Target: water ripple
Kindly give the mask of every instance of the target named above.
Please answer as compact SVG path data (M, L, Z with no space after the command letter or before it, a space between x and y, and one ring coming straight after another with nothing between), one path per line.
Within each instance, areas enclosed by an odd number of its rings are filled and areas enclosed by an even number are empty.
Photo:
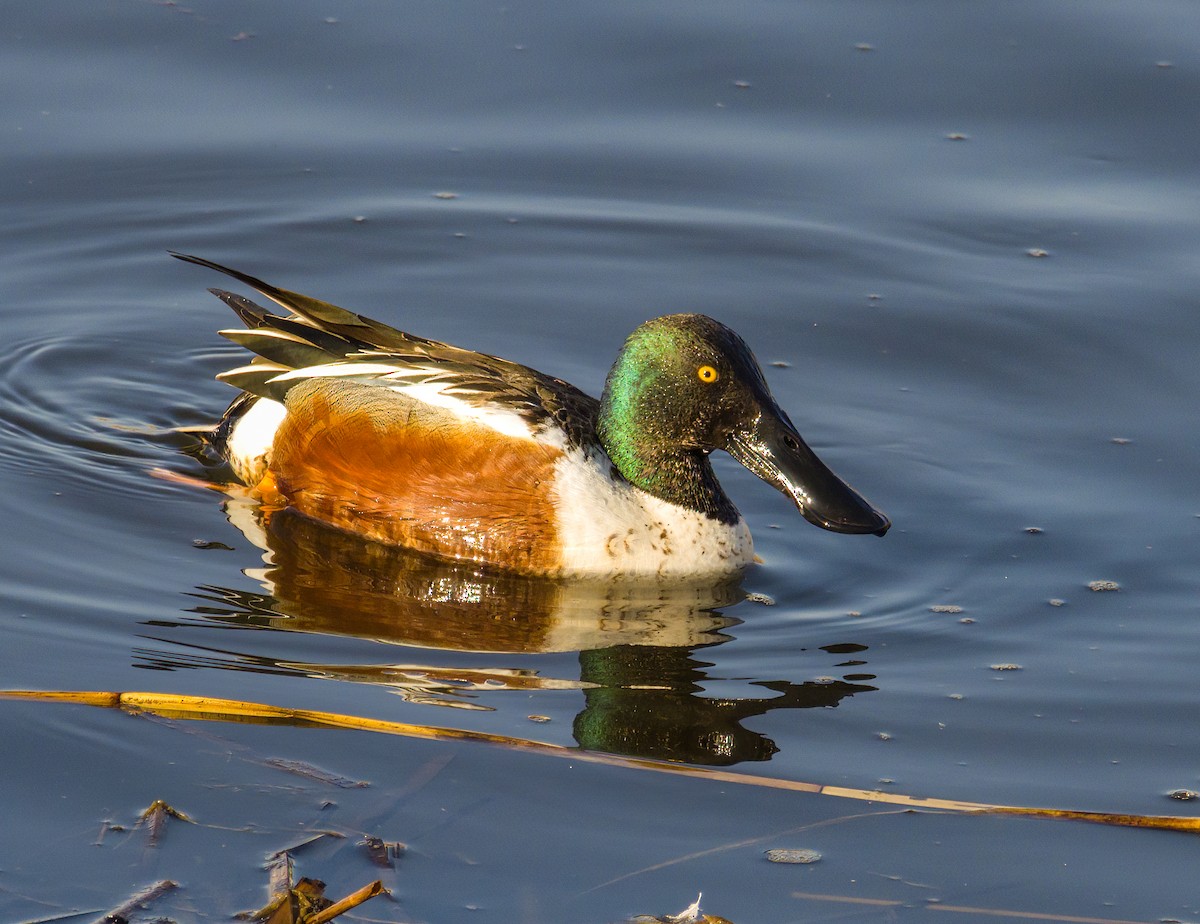
M13 473L52 472L65 484L128 494L156 492L146 474L150 468L171 463L184 439L174 428L180 424L201 424L205 412L180 389L183 382L210 380L211 350L199 350L162 360L148 361L140 354L137 336L116 331L97 336L75 330L69 334L47 333L9 341L0 348L0 470Z

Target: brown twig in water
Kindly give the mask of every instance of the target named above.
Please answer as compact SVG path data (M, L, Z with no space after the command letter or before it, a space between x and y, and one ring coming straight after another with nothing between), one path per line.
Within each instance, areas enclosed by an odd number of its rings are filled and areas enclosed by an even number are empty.
M305 924L324 924L328 921L368 900L381 894L390 894L380 880L376 880L334 903L330 905L320 912L308 918Z
M351 729L429 740L487 743L527 752L616 767L638 769L725 783L815 794L900 806L915 810L985 814L1005 814L1200 833L1200 817L1123 814L1002 805L922 797L759 776L643 758L625 757L530 740L461 729L410 724L320 711L198 696L137 692L55 691L9 691L0 691L1 698L64 702L123 709L134 714L148 713L173 718Z

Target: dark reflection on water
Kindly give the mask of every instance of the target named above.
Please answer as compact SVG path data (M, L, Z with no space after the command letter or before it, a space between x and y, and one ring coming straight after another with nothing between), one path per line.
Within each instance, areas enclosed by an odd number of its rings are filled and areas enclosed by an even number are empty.
M192 595L205 601L189 612L230 627L353 636L402 646L448 651L522 654L579 651L579 678L544 678L532 670L498 666L451 667L435 664L317 664L170 641L171 650L136 649L137 666L157 670L211 668L304 676L383 685L412 702L482 710L479 691L511 689L582 689L586 704L573 723L574 738L583 748L711 765L767 760L779 749L772 740L744 727L743 720L775 710L833 706L846 697L876 687L831 679L796 684L785 680L753 680L763 697L711 697L703 695L708 664L696 652L731 640L724 631L740 622L719 610L745 598L737 582L674 584L532 580L436 559L362 540L289 511L266 514L256 505L237 499L229 501L230 518L265 553L266 568L251 572L266 588L263 593L216 586L199 587ZM155 619L151 625L175 629L183 624Z
M580 653L581 675L596 686L585 691L587 706L574 720L574 736L582 747L634 756L679 760L705 765L724 765L753 760L768 760L778 749L771 739L743 727L743 720L775 710L835 706L845 697L877 688L841 681L794 683L786 681L754 681L755 685L778 695L760 698L710 698L699 695L708 665L691 657L691 652L676 648L618 646ZM658 683L657 688L647 688L648 683Z

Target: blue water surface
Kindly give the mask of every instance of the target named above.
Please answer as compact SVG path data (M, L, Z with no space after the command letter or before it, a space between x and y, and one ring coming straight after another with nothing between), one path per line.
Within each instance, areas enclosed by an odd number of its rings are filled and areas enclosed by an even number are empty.
M149 691L242 700L484 733L769 778L958 801L1194 817L1200 769L1197 723L1200 329L1200 11L1193 3L653 2L638 4L124 1L88 4L9 3L0 37L0 322L0 672L3 689ZM393 892L361 912L390 921L604 922L679 912L702 891L704 911L737 922L926 920L930 903L1089 919L1186 920L1200 916L1194 836L1072 822L898 810L888 804L647 772L469 742L412 740L358 731L162 719L76 705L0 700L0 782L9 807L0 834L0 914L9 921L104 913L153 880L181 883L151 909L176 921L225 916L266 902L265 857L294 846L298 873L325 880L336 897L379 877ZM717 472L749 522L762 560L735 586L646 595L490 579L379 555L285 518L264 552L253 508L179 478L213 478L176 429L214 422L233 394L212 377L242 360L214 331L236 321L203 288L226 280L169 259L167 249L196 253L409 330L527 363L597 394L623 337L648 316L703 311L738 329L757 353L774 393L814 449L894 520L884 540L815 531L777 493L722 455ZM137 815L158 798L187 814L152 845ZM815 865L770 864L768 848L818 849ZM382 867L362 844L367 835L408 847ZM344 784L295 773L292 761L323 768Z

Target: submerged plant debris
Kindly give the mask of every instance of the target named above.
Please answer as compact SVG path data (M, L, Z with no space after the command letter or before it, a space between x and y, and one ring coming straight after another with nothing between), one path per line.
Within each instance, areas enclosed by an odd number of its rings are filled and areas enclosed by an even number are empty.
M146 829L149 847L156 847L164 834L169 819L173 818L188 823L194 823L192 819L185 814L177 810L159 798L142 812L136 827Z
M265 922L269 924L323 924L376 896L390 893L380 880L373 881L338 901L332 901L325 896L326 883L318 879L304 876L293 884L294 863L289 851L280 851L269 859L267 867L270 896L268 903L256 911L237 915L240 920Z
M774 848L765 851L765 857L769 862L783 864L811 864L822 860L822 854L818 851L812 849L800 848L795 849L787 848Z
M278 758L268 758L265 763L269 766L300 776L340 788L347 789L365 788L369 786L369 782L350 779L315 766L302 761Z
M367 835L359 842L359 846L364 847L368 857L374 865L384 868L392 869L395 865L395 861L401 858L407 849L405 844L398 842L388 842L375 835Z
M161 880L142 889L128 898L125 902L110 911L101 918L104 924L127 924L138 913L146 910L151 903L161 896L177 888L177 883L171 880Z

